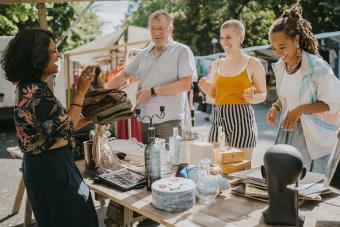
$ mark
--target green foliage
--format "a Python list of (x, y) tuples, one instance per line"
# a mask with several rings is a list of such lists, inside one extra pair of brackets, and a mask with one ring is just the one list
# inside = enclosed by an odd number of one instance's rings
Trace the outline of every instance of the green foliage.
[[(72, 29), (72, 31), (62, 45), (63, 50), (69, 50), (77, 47), (95, 39), (96, 38), (101, 34), (100, 30), (101, 24), (98, 20), (96, 15), (91, 9), (86, 12), (86, 14), (81, 19), (77, 25)], [(84, 8), (85, 8), (85, 4), (77, 4), (73, 3), (72, 5), (76, 15), (79, 15)], [(62, 32), (66, 29), (64, 29), (59, 32)], [(61, 17), (60, 20), (62, 20)], [(72, 4), (67, 4), (70, 5)]]
[[(195, 1), (187, 0), (181, 0), (185, 6), (181, 14), (179, 14), (175, 17), (174, 28), (175, 26), (174, 34), (174, 38), (180, 42), (182, 42), (190, 46), (196, 55), (202, 55), (212, 53), (214, 48), (211, 42), (212, 39), (215, 38), (219, 41), (219, 29), (220, 25), (224, 20), (226, 16), (224, 12), (225, 12), (225, 5), (222, 1), (208, 0), (199, 0)], [(217, 43), (215, 44), (217, 49), (221, 46)]]
[(248, 47), (252, 46), (268, 44), (268, 29), (271, 25), (275, 18), (274, 12), (268, 9), (264, 8), (258, 3), (253, 1), (243, 8), (239, 19), (244, 23), (246, 30), (246, 35), (245, 40), (243, 46)]
[(303, 8), (303, 14), (306, 19), (312, 24), (314, 33), (328, 32), (335, 31), (340, 31), (340, 0), (327, 0), (313, 1), (300, 1)]
[(177, 14), (180, 13), (182, 5), (180, 0), (150, 0), (146, 1), (142, 0), (132, 0), (139, 6), (137, 12), (138, 13), (133, 13), (128, 20), (134, 25), (141, 27), (147, 27), (148, 25), (148, 18), (151, 13), (155, 11), (160, 9), (164, 9), (173, 14)]
[[(273, 21), (281, 15), (283, 11), (296, 2), (296, 0), (194, 0), (134, 0), (139, 6), (135, 12), (131, 14), (127, 22), (128, 23), (138, 26), (146, 27), (149, 15), (154, 11), (160, 9), (165, 9), (170, 12), (174, 19), (174, 39), (190, 46), (196, 55), (203, 55), (213, 53), (213, 46), (211, 43), (212, 38), (219, 38), (219, 30), (220, 26), (225, 20), (233, 18), (241, 20), (246, 25), (246, 37), (244, 45), (246, 47), (257, 45), (268, 44), (268, 30)], [(303, 17), (312, 23), (314, 33), (327, 32), (340, 30), (340, 0), (300, 0), (303, 10)], [(218, 43), (215, 48), (217, 52), (222, 51)]]
[(25, 27), (25, 25), (30, 23), (31, 21), (38, 20), (37, 8), (32, 5), (28, 4), (14, 4), (4, 5), (0, 4), (0, 35), (10, 35), (8, 36), (14, 35), (21, 29), (19, 28)]
[[(38, 14), (38, 10), (35, 4), (10, 4), (4, 5), (0, 4), (0, 35), (6, 35), (13, 36), (19, 31), (26, 28), (39, 27)], [(85, 7), (84, 3), (51, 3), (46, 5), (48, 29), (54, 33), (58, 41), (61, 37), (62, 33), (68, 29), (75, 19)], [(93, 11), (89, 10), (76, 26), (72, 30), (71, 34), (66, 39), (58, 49), (62, 52), (74, 48), (94, 39), (100, 34), (100, 27), (101, 25)]]

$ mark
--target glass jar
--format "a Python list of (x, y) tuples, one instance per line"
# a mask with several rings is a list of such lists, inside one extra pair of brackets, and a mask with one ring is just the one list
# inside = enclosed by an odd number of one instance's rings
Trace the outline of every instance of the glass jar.
[(210, 159), (204, 159), (200, 160), (199, 169), (199, 177), (197, 182), (196, 183), (196, 194), (199, 199), (200, 204), (210, 204), (214, 202), (216, 197), (217, 196), (219, 192), (219, 188), (217, 184), (216, 185), (218, 175), (211, 174), (211, 168), (213, 165)]
[(217, 196), (219, 192), (219, 188), (217, 187), (215, 181), (216, 183), (217, 176), (211, 175), (201, 175), (198, 180), (196, 184), (196, 194), (199, 199), (199, 202), (202, 204), (210, 204), (214, 202), (215, 202), (216, 196)]

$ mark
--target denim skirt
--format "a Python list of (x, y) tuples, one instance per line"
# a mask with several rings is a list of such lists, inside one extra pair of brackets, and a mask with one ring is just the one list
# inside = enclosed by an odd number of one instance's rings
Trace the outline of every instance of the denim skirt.
[(303, 162), (307, 169), (307, 171), (320, 173), (324, 174), (326, 170), (328, 162), (330, 155), (328, 155), (312, 160), (309, 153), (303, 132), (303, 127), (302, 129), (301, 121), (298, 121), (293, 131), (286, 131), (282, 128), (280, 128), (277, 136), (275, 144), (286, 144), (291, 145), (298, 149), (302, 156)]
[(28, 195), (37, 224), (37, 226), (42, 227), (98, 227), (98, 220), (97, 216), (89, 189), (85, 184), (81, 175), (73, 159), (71, 146), (67, 145), (60, 148), (49, 150), (37, 155), (33, 155), (29, 153), (25, 153), (23, 159), (23, 175)]

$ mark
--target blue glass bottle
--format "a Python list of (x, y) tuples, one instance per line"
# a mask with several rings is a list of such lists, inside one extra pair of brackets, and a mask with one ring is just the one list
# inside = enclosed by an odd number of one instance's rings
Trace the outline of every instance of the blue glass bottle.
[(155, 142), (155, 128), (151, 125), (150, 124), (148, 131), (149, 138), (148, 145), (146, 146), (144, 155), (145, 161), (146, 184), (148, 192), (149, 191), (151, 191), (151, 184), (157, 180), (161, 179), (161, 174), (160, 153), (160, 146), (156, 143)]

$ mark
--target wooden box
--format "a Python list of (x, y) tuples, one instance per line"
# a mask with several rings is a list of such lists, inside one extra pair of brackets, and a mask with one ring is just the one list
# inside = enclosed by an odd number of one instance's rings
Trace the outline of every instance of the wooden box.
[(221, 150), (220, 148), (216, 148), (214, 151), (214, 158), (215, 162), (221, 163), (225, 164), (230, 163), (240, 162), (244, 160), (244, 152), (241, 150), (234, 148), (228, 148)]
[(127, 209), (124, 209), (124, 206), (113, 201), (110, 201), (110, 202), (107, 208), (106, 216), (108, 217), (105, 221), (106, 226), (109, 227), (121, 226), (125, 226), (125, 224), (130, 223), (132, 227), (133, 223), (144, 219), (145, 217), (138, 213), (133, 211), (130, 212), (132, 213), (124, 213), (127, 212)]
[(124, 213), (124, 207), (122, 205), (115, 203), (111, 201), (110, 200), (109, 206), (108, 204), (106, 216), (110, 218), (111, 220), (112, 221), (119, 225), (121, 225), (123, 223)]
[(230, 163), (226, 164), (222, 163), (217, 163), (221, 168), (224, 174), (228, 174), (241, 171), (243, 170), (250, 169), (251, 167), (251, 161), (249, 160), (242, 160), (244, 161), (234, 163)]

